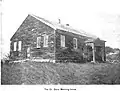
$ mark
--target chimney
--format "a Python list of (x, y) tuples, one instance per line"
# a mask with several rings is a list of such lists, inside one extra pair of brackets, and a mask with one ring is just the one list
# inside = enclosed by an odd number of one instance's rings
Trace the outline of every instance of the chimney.
[(69, 24), (66, 24), (66, 26), (69, 26)]
[(60, 25), (61, 22), (61, 21), (62, 20), (58, 19)]

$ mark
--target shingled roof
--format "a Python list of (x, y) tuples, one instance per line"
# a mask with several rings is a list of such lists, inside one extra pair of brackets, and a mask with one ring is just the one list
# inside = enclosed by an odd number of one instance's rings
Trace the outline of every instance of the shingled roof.
[(97, 39), (98, 37), (94, 35), (88, 33), (80, 29), (80, 30), (72, 28), (71, 26), (67, 26), (60, 23), (50, 21), (45, 19), (32, 14), (28, 14), (31, 16), (37, 19), (51, 27), (56, 30), (57, 29), (58, 29), (71, 32), (76, 34), (80, 35), (94, 39)]

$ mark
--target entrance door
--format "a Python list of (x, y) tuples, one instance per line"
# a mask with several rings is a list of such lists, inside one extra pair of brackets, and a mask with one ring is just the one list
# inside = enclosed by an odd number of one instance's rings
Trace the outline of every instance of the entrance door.
[(97, 55), (95, 57), (97, 61), (101, 62), (102, 60), (102, 47), (100, 46), (96, 46), (95, 50), (96, 48), (95, 54)]

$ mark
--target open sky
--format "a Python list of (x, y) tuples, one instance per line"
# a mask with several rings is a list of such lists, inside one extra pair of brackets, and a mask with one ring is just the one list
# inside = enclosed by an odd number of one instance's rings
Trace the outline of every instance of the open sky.
[(113, 48), (120, 48), (120, 1), (118, 0), (3, 0), (2, 5), (2, 7), (0, 7), (0, 12), (2, 12), (2, 18), (0, 17), (2, 20), (2, 50), (3, 54), (9, 53), (9, 49), (10, 39), (12, 36), (17, 30), (28, 14), (33, 14), (44, 18), (49, 20), (58, 22), (58, 18), (62, 19), (61, 20), (61, 23), (66, 24), (71, 24), (69, 25), (75, 28), (80, 29), (95, 35), (107, 41), (105, 46), (109, 46)]

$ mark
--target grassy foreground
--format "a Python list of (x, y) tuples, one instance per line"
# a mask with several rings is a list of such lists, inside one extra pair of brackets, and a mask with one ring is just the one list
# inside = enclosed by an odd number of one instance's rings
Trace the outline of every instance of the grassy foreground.
[(51, 63), (44, 63), (36, 62), (28, 61), (30, 62), (16, 63), (6, 64), (2, 65), (1, 70), (1, 84), (67, 84), (65, 85), (70, 84), (120, 84), (120, 64), (101, 63), (92, 64), (92, 63), (81, 64), (73, 63), (59, 63), (55, 64)]

